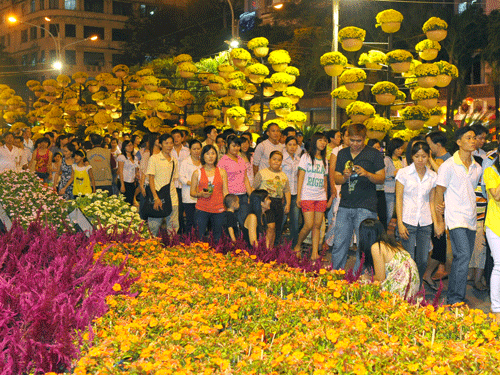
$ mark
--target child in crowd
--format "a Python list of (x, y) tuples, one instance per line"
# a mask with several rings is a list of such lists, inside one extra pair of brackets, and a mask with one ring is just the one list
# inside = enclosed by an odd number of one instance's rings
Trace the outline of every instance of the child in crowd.
[[(271, 246), (276, 245), (280, 241), (282, 225), (284, 214), (288, 214), (290, 210), (291, 196), (289, 181), (285, 173), (281, 170), (281, 166), (283, 159), (283, 154), (279, 151), (271, 151), (269, 159), (269, 167), (258, 171), (254, 179), (254, 189), (263, 189), (267, 191), (271, 200), (271, 208), (266, 215), (267, 223), (270, 236), (270, 242)], [(286, 197), (286, 203), (282, 202)]]
[(60, 190), (60, 194), (63, 195), (68, 187), (73, 183), (73, 196), (77, 197), (90, 194), (95, 193), (96, 187), (91, 165), (87, 163), (86, 154), (83, 150), (77, 150), (73, 155), (74, 163), (72, 167), (73, 168), (72, 175), (70, 179), (64, 187)]
[(266, 235), (266, 242), (267, 248), (271, 246), (269, 228), (266, 222), (266, 213), (270, 210), (271, 201), (269, 197), (269, 193), (265, 190), (261, 189), (257, 189), (252, 192), (249, 199), (250, 211), (244, 223), (244, 227), (242, 228), (243, 236), (249, 246), (257, 246), (260, 235)]
[(49, 149), (50, 142), (49, 138), (44, 137), (37, 140), (35, 144), (35, 149), (30, 165), (30, 170), (34, 171), (37, 176), (46, 182), (51, 178), (52, 172), (52, 153)]
[(57, 172), (60, 168), (62, 160), (62, 152), (58, 151), (53, 155), (52, 164), (52, 177), (51, 179), (54, 183), (55, 179), (55, 175), (56, 177)]
[(232, 242), (236, 242), (236, 240), (239, 236), (240, 233), (238, 225), (238, 221), (237, 217), (235, 213), (239, 208), (239, 201), (238, 197), (234, 194), (227, 194), (224, 198), (223, 202), (225, 210), (225, 218), (223, 226), (223, 229), (226, 235), (230, 237)]

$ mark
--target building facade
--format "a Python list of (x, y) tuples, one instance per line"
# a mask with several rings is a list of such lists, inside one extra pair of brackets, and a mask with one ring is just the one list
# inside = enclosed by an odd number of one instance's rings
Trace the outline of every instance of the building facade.
[[(56, 61), (61, 61), (62, 67), (60, 72), (71, 76), (75, 71), (85, 71), (92, 77), (102, 71), (110, 71), (113, 66), (120, 63), (122, 55), (121, 47), (127, 39), (126, 22), (132, 15), (146, 17), (155, 13), (158, 6), (168, 4), (183, 6), (189, 0), (142, 0), (138, 1), (118, 0), (0, 0), (0, 45), (4, 45), (4, 51), (14, 58), (21, 70), (30, 76), (42, 79), (60, 74), (51, 65)], [(9, 22), (9, 17), (15, 17), (17, 22)], [(97, 36), (97, 40), (90, 40), (92, 36)]]

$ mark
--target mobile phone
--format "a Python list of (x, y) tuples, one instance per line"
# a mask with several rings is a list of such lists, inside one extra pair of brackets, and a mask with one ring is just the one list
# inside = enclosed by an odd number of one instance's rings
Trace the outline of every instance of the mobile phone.
[(208, 190), (209, 189), (205, 188), (204, 187), (203, 192), (208, 192)]

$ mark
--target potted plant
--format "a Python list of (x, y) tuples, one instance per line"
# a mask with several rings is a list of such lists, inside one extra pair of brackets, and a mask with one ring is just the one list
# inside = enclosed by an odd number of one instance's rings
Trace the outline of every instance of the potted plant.
[(456, 66), (445, 61), (438, 61), (440, 62), (433, 63), (439, 68), (439, 73), (436, 77), (437, 80), (436, 85), (439, 87), (445, 87), (450, 84), (452, 79), (458, 78), (458, 70)]
[(282, 130), (286, 129), (288, 126), (287, 122), (281, 119), (277, 118), (266, 121), (263, 125), (261, 130), (266, 131), (268, 126), (273, 123), (277, 124), (280, 128)]
[(356, 101), (358, 97), (358, 93), (356, 92), (350, 91), (345, 88), (345, 86), (342, 86), (330, 92), (332, 97), (337, 99), (337, 104), (340, 108), (344, 108), (345, 109), (349, 104), (354, 102)]
[(227, 63), (223, 63), (225, 64), (219, 64), (217, 68), (219, 72), (219, 76), (220, 76), (225, 79), (228, 79), (230, 74), (231, 73), (235, 71), (234, 67), (231, 65)]
[(199, 127), (205, 123), (205, 119), (202, 115), (198, 114), (191, 114), (186, 117), (186, 124), (190, 126), (195, 128)]
[(194, 63), (190, 62), (182, 62), (177, 65), (177, 70), (180, 76), (187, 79), (193, 78), (198, 70), (198, 69)]
[(362, 91), (364, 87), (364, 83), (367, 78), (366, 74), (363, 69), (357, 68), (351, 68), (353, 69), (348, 69), (343, 72), (339, 78), (339, 85), (345, 85), (347, 90), (352, 91), (358, 92)]
[(272, 83), (272, 87), (276, 90), (274, 91), (279, 91), (281, 92), (285, 90), (288, 86), (288, 85), (292, 83), (292, 80), (288, 74), (284, 72), (277, 72), (279, 73), (274, 73), (270, 78), (270, 79)]
[(342, 28), (339, 32), (338, 37), (343, 49), (350, 52), (357, 51), (362, 47), (366, 35), (366, 31), (356, 27), (351, 26)]
[(128, 66), (123, 64), (120, 64), (113, 67), (112, 71), (115, 75), (118, 78), (122, 79), (129, 74), (129, 70)]
[(420, 130), (423, 126), (425, 122), (429, 120), (430, 116), (430, 112), (426, 107), (419, 105), (409, 106), (405, 107), (401, 113), (403, 119), (406, 127), (411, 130)]
[(229, 91), (229, 95), (230, 95), (237, 98), (241, 98), (244, 96), (247, 83), (243, 80), (241, 79), (234, 79), (230, 81), (229, 80), (228, 87)]
[(273, 70), (277, 72), (281, 72), (285, 71), (291, 61), (290, 55), (289, 55), (288, 51), (284, 50), (275, 50), (270, 53), (268, 58), (268, 62), (272, 65)]
[(293, 66), (289, 66), (285, 69), (285, 73), (289, 75), (292, 80), (291, 84), (295, 83), (297, 77), (300, 76), (300, 72), (299, 69)]
[(230, 55), (233, 64), (238, 67), (241, 68), (245, 67), (247, 64), (251, 59), (251, 54), (246, 50), (242, 48), (236, 48), (231, 50)]
[(362, 123), (375, 114), (375, 109), (371, 104), (359, 101), (355, 101), (346, 107), (346, 112), (349, 117), (353, 123)]
[(244, 124), (246, 116), (246, 110), (242, 107), (238, 106), (234, 106), (226, 110), (226, 115), (231, 125), (236, 128)]
[(176, 90), (172, 95), (172, 97), (171, 97), (175, 104), (179, 107), (183, 107), (190, 104), (194, 101), (194, 98), (191, 93), (187, 90)]
[(374, 84), (374, 85), (371, 89), (372, 94), (374, 95), (377, 102), (382, 105), (391, 105), (395, 101), (398, 91), (398, 87), (394, 83), (387, 81), (382, 81)]
[(396, 99), (392, 106), (391, 107), (392, 110), (398, 111), (404, 108), (404, 104), (406, 100), (406, 94), (403, 92), (399, 90), (398, 89), (398, 93), (396, 95)]
[(339, 52), (329, 52), (322, 55), (320, 59), (320, 63), (324, 68), (325, 72), (330, 76), (336, 76), (340, 75), (343, 71), (348, 62), (347, 58), (343, 54)]
[(77, 72), (72, 75), (72, 79), (77, 83), (80, 84), (84, 84), (85, 82), (88, 78), (88, 74), (84, 72)]
[[(261, 109), (260, 104), (255, 104), (250, 107), (250, 112), (252, 116), (252, 118), (256, 121), (261, 121), (261, 117), (260, 112), (261, 112), (260, 107)], [(269, 111), (269, 107), (265, 105), (263, 105), (263, 119), (265, 120)]]
[(42, 84), (43, 87), (46, 92), (55, 92), (58, 85), (57, 81), (54, 79), (47, 79), (49, 80), (44, 80)]
[(218, 118), (220, 116), (221, 112), (221, 107), (218, 101), (207, 101), (204, 106), (204, 109), (210, 116)]
[(131, 76), (127, 76), (125, 80), (127, 84), (128, 85), (133, 89), (139, 89), (142, 85), (142, 83), (140, 77), (136, 75), (129, 75)]
[(422, 28), (423, 31), (426, 35), (428, 39), (438, 42), (444, 40), (447, 35), (447, 30), (448, 24), (443, 20), (437, 17), (432, 17), (427, 21), (425, 22)]
[(430, 118), (429, 119), (426, 123), (427, 126), (432, 127), (433, 127), (439, 124), (443, 116), (443, 112), (440, 106), (439, 106), (434, 107), (429, 109), (430, 114)]
[(296, 128), (300, 128), (304, 125), (307, 120), (307, 116), (304, 112), (298, 111), (291, 111), (285, 118), (286, 121), (288, 125), (293, 127)]
[(254, 84), (250, 83), (248, 83), (246, 87), (244, 95), (241, 99), (247, 101), (252, 100), (255, 95), (258, 91), (256, 86)]
[(208, 86), (210, 90), (216, 92), (222, 88), (223, 84), (225, 84), (225, 79), (215, 74), (208, 77), (209, 84), (208, 85)]
[(187, 54), (181, 54), (173, 58), (173, 63), (178, 65), (179, 64), (185, 62), (192, 62), (193, 60), (191, 56)]
[(140, 79), (145, 90), (149, 92), (157, 91), (159, 82), (159, 79), (153, 76), (145, 76)]
[(263, 95), (267, 97), (270, 97), (274, 95), (275, 94), (275, 90), (272, 86), (272, 83), (270, 79), (268, 78), (267, 78), (262, 82), (263, 88)]
[(172, 105), (169, 103), (165, 102), (161, 102), (156, 109), (156, 114), (159, 118), (163, 120), (168, 119), (170, 118), (170, 114), (172, 111)]
[(303, 90), (300, 89), (294, 86), (289, 86), (282, 92), (283, 96), (290, 98), (293, 104), (297, 104), (299, 100), (303, 97), (304, 93)]
[(367, 69), (381, 70), (382, 66), (386, 64), (387, 59), (386, 54), (380, 51), (376, 50), (371, 50), (367, 53), (361, 53), (358, 63), (360, 65), (365, 65)]
[(264, 57), (268, 54), (269, 50), (268, 46), (269, 42), (266, 38), (262, 37), (258, 37), (250, 40), (247, 44), (248, 49), (252, 50), (255, 56), (258, 57)]
[(383, 117), (376, 115), (368, 119), (365, 124), (367, 129), (367, 139), (378, 139), (380, 142), (384, 138), (386, 134), (394, 125), (389, 119)]
[(269, 75), (269, 70), (265, 65), (258, 63), (251, 65), (247, 68), (249, 73), (249, 80), (254, 83), (258, 84), (262, 83), (267, 75)]
[(198, 74), (198, 79), (201, 84), (207, 86), (209, 83), (209, 77), (213, 75), (213, 73), (207, 72), (202, 72)]
[(429, 109), (434, 107), (438, 105), (439, 91), (434, 88), (423, 88), (419, 87), (411, 95), (412, 100), (416, 102), (416, 104), (421, 105)]
[(144, 98), (147, 105), (153, 108), (157, 108), (157, 107), (162, 99), (163, 99), (163, 95), (157, 92), (152, 92), (144, 95)]
[(426, 39), (416, 44), (415, 49), (419, 54), (420, 57), (424, 60), (430, 61), (435, 59), (441, 49), (441, 48), (440, 44), (436, 41), (428, 39)]
[(224, 83), (223, 81), (216, 92), (216, 95), (221, 98), (227, 96), (229, 92), (228, 83), (224, 81)]
[(399, 12), (393, 9), (389, 9), (379, 12), (376, 16), (376, 20), (377, 22), (376, 27), (380, 26), (382, 30), (386, 33), (394, 33), (400, 30), (401, 23), (403, 20), (403, 15)]
[(386, 54), (387, 61), (394, 73), (406, 73), (410, 69), (411, 63), (413, 59), (413, 56), (409, 51), (399, 49), (391, 51)]
[(418, 84), (420, 87), (429, 88), (436, 86), (437, 82), (437, 78), (436, 78), (439, 73), (438, 67), (434, 64), (425, 63), (419, 65), (415, 67), (414, 73), (417, 79)]
[(271, 100), (269, 106), (270, 109), (275, 111), (276, 115), (280, 117), (284, 117), (290, 113), (292, 109), (293, 105), (292, 101), (289, 98), (285, 97), (278, 97)]

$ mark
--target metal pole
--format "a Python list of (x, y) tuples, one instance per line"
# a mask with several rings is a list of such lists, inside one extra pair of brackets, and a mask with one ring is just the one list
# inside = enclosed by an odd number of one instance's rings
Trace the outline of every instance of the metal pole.
[[(332, 0), (332, 27), (333, 31), (332, 46), (332, 51), (337, 53), (338, 49), (338, 42), (339, 20), (339, 0)], [(337, 102), (336, 98), (331, 97), (331, 129), (338, 129), (337, 120)], [(332, 77), (332, 92), (337, 88), (337, 77)]]
[(231, 11), (231, 25), (232, 39), (235, 39), (235, 19), (233, 6), (231, 0), (227, 0), (228, 3)]

